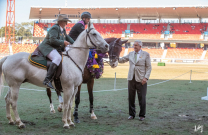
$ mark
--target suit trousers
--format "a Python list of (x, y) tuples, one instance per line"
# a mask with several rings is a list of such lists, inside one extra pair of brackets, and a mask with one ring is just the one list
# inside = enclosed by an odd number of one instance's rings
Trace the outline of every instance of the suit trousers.
[(50, 60), (58, 66), (59, 66), (60, 62), (61, 62), (62, 58), (58, 51), (55, 49), (51, 51), (47, 56)]
[(140, 109), (139, 117), (145, 117), (146, 111), (146, 99), (147, 87), (147, 83), (143, 85), (142, 84), (141, 82), (137, 82), (135, 79), (135, 75), (133, 78), (133, 79), (128, 81), (128, 92), (129, 108), (129, 115), (135, 117), (136, 113), (135, 102), (136, 91), (137, 92), (138, 98)]

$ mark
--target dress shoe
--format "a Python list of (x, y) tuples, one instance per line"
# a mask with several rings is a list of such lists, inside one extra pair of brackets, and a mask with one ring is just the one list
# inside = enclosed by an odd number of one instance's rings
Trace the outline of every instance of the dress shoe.
[(146, 118), (143, 117), (140, 117), (139, 120), (142, 121)]
[(129, 116), (128, 119), (129, 120), (135, 119), (134, 118), (133, 116)]

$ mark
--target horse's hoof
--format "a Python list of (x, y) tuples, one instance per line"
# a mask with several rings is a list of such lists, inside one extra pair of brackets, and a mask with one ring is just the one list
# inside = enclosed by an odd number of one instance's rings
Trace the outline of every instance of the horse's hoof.
[(94, 120), (98, 118), (95, 116), (91, 116), (91, 119), (95, 119)]
[(70, 124), (71, 127), (75, 127), (75, 124)]
[(80, 123), (79, 119), (74, 119), (75, 124), (76, 123)]
[(64, 129), (70, 129), (70, 127), (68, 126), (64, 126)]
[(50, 113), (53, 114), (55, 113), (55, 110), (51, 110)]
[(62, 112), (62, 109), (58, 107), (57, 110), (60, 112)]
[(19, 126), (19, 129), (22, 129), (26, 127), (23, 123), (22, 125)]
[(9, 122), (10, 125), (15, 125), (15, 122)]

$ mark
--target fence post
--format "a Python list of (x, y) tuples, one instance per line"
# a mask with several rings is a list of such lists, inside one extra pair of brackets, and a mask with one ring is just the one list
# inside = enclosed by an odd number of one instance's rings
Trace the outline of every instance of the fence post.
[(193, 83), (191, 81), (192, 73), (192, 69), (190, 72), (190, 82), (188, 83)]
[(114, 90), (116, 90), (116, 71), (115, 73), (115, 77), (114, 86)]

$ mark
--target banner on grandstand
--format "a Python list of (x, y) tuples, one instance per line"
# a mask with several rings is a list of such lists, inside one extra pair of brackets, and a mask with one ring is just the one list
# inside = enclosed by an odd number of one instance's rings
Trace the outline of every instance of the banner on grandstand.
[(130, 33), (130, 30), (125, 30), (125, 33)]
[(206, 31), (205, 33), (204, 31), (204, 35), (208, 35), (208, 31)]
[(204, 43), (201, 43), (200, 46), (201, 48), (204, 47)]
[(175, 48), (176, 48), (176, 43), (170, 43), (170, 47)]
[[(80, 14), (68, 14), (68, 17), (71, 18), (80, 18)], [(58, 17), (59, 14), (58, 14), (56, 15), (54, 16), (57, 17)]]
[(164, 34), (170, 34), (170, 31), (165, 31)]

